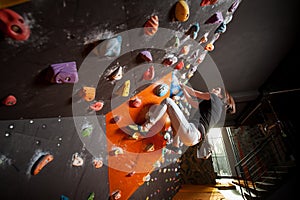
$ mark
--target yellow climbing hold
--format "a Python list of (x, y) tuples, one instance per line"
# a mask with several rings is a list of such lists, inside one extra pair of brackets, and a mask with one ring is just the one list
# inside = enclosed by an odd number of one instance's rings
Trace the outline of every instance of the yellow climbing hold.
[(176, 3), (175, 12), (175, 16), (178, 21), (184, 22), (188, 20), (189, 16), (189, 7), (185, 0), (180, 0)]

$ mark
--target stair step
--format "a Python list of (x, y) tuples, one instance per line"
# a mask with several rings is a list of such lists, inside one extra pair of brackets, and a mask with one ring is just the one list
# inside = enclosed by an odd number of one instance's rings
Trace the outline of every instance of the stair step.
[(248, 188), (243, 182), (239, 183), (237, 182), (239, 181), (232, 181), (232, 184), (239, 186), (246, 189), (249, 188), (250, 191), (257, 193), (264, 193), (269, 191), (267, 190), (262, 188), (256, 187), (258, 186), (254, 187), (252, 184), (248, 184)]
[(272, 190), (276, 188), (276, 184), (268, 182), (258, 181), (259, 182), (255, 182), (255, 185), (260, 188), (267, 190)]
[(274, 181), (280, 180), (282, 179), (277, 177), (271, 176), (262, 176), (261, 179), (271, 180)]
[(269, 186), (275, 186), (275, 184), (266, 182), (261, 182), (259, 181), (254, 183), (257, 184)]
[(279, 170), (281, 171), (277, 170), (279, 171), (275, 171), (271, 170), (273, 171), (267, 171), (267, 174), (270, 176), (274, 176), (278, 178), (282, 178), (284, 176), (288, 174), (288, 172), (286, 171)]

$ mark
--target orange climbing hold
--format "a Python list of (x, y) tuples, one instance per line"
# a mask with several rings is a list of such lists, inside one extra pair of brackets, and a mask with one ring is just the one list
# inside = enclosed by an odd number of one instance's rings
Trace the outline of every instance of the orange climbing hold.
[(93, 87), (85, 87), (87, 86), (83, 87), (80, 93), (80, 94), (84, 99), (84, 100), (88, 101), (88, 102), (93, 100), (95, 99), (96, 89)]
[(51, 162), (54, 158), (51, 154), (45, 154), (47, 155), (42, 155), (36, 162), (33, 167), (32, 173), (33, 175), (37, 175), (47, 164)]
[(157, 32), (159, 24), (159, 20), (157, 15), (153, 15), (155, 16), (151, 16), (149, 20), (148, 19), (144, 26), (144, 33), (147, 35), (151, 36), (155, 34)]
[(210, 43), (206, 45), (204, 49), (208, 51), (213, 51), (214, 49), (214, 45), (211, 43)]

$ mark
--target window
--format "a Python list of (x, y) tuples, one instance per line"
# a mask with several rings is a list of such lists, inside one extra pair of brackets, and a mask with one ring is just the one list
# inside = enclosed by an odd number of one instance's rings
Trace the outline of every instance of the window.
[(208, 141), (212, 144), (213, 148), (212, 157), (213, 165), (214, 169), (218, 176), (232, 176), (232, 174), (230, 166), (228, 159), (228, 157), (225, 146), (222, 134), (222, 128), (212, 128), (207, 135), (208, 135)]

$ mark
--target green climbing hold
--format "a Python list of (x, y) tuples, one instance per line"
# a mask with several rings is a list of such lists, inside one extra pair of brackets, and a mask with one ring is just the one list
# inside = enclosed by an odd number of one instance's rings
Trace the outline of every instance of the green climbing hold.
[(91, 192), (87, 200), (94, 200), (95, 194), (93, 191), (92, 194)]
[(81, 133), (83, 137), (85, 137), (90, 136), (93, 130), (93, 127), (91, 126), (84, 128)]

